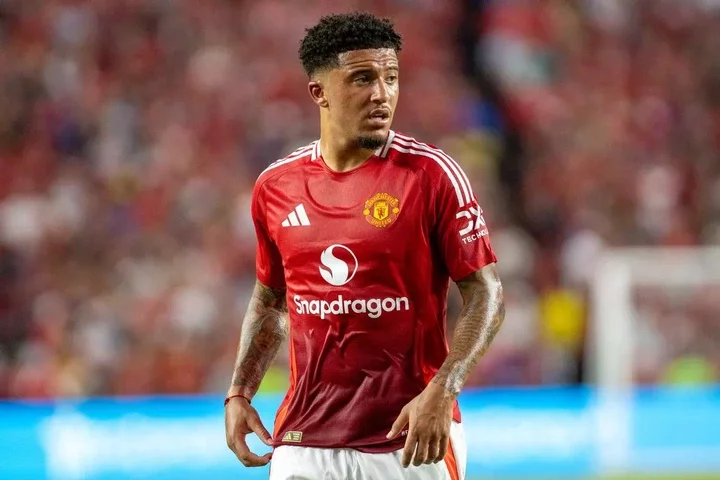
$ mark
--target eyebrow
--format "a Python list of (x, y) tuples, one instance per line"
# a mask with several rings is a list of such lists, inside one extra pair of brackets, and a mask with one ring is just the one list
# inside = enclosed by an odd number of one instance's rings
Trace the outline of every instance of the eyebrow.
[[(375, 68), (368, 66), (359, 66), (355, 67), (351, 66), (348, 66), (349, 72), (350, 74), (367, 73), (371, 73), (375, 71)], [(399, 65), (391, 65), (384, 68), (387, 70), (399, 70)]]

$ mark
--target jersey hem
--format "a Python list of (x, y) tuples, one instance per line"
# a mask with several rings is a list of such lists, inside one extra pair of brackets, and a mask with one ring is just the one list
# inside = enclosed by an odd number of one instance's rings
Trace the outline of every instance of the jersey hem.
[(497, 259), (493, 255), (493, 258), (489, 261), (482, 264), (477, 268), (469, 267), (465, 270), (461, 270), (462, 273), (458, 275), (452, 275), (451, 278), (454, 282), (456, 282), (481, 269), (485, 267), (490, 264), (497, 263)]
[(288, 442), (277, 442), (273, 445), (273, 449), (283, 446), (287, 446), (308, 448), (329, 449), (344, 449), (355, 450), (362, 453), (376, 454), (379, 453), (391, 453), (403, 448), (405, 440), (403, 436), (402, 442), (399, 442), (387, 445), (372, 447), (374, 446), (351, 446), (343, 444), (312, 444)]
[[(287, 442), (279, 441), (274, 442), (273, 449), (283, 446), (305, 447), (309, 448), (328, 449), (346, 449), (355, 450), (364, 453), (390, 453), (398, 451), (404, 447), (406, 437), (400, 437), (386, 444), (370, 446), (364, 445), (340, 444), (306, 443)], [(462, 425), (462, 421), (453, 415), (453, 423)], [(457, 412), (459, 415), (459, 408)]]
[(281, 284), (272, 284), (274, 283), (270, 281), (266, 281), (269, 280), (261, 274), (256, 272), (256, 277), (258, 282), (262, 284), (264, 286), (269, 288), (278, 290), (287, 288), (285, 283)]

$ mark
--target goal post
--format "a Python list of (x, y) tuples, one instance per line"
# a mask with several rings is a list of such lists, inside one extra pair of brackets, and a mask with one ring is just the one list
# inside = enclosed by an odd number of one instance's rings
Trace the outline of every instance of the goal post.
[[(720, 247), (626, 247), (607, 250), (601, 257), (595, 270), (590, 287), (591, 316), (586, 358), (590, 382), (595, 384), (602, 391), (622, 391), (631, 389), (634, 383), (635, 359), (635, 310), (633, 289), (640, 287), (682, 287), (705, 286), (709, 284), (720, 284)], [(720, 287), (717, 295), (720, 302)]]

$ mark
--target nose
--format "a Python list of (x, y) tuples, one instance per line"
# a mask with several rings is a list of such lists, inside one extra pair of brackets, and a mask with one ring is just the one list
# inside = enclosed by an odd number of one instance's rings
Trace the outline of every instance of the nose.
[(388, 86), (386, 84), (382, 79), (378, 79), (374, 84), (373, 91), (371, 99), (374, 103), (380, 104), (384, 104), (388, 102), (389, 98)]

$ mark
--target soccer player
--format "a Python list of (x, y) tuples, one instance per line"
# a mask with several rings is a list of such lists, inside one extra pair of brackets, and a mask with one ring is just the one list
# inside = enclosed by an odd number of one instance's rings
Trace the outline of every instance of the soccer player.
[[(458, 164), (441, 150), (390, 130), (398, 98), (400, 37), (390, 22), (365, 13), (324, 16), (302, 39), (299, 56), (309, 77), (308, 93), (320, 111), (320, 139), (271, 164), (256, 180), (251, 208), (257, 236), (257, 282), (244, 320), (232, 384), (226, 399), (226, 438), (229, 446), (245, 466), (262, 466), (271, 461), (270, 480), (378, 479), (455, 480), (464, 478), (466, 454), (457, 398), (469, 374), (498, 331), (504, 315), (502, 290), (485, 222), (468, 178)], [(276, 416), (273, 436), (268, 433), (251, 402), (285, 338), (289, 340), (290, 386)], [(464, 303), (450, 348), (446, 339), (447, 296), (450, 278), (458, 285)], [(275, 451), (261, 456), (249, 451), (245, 436), (253, 432)]]

